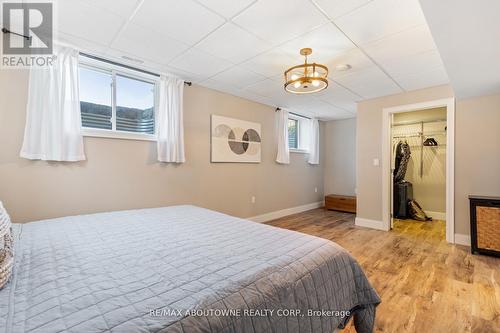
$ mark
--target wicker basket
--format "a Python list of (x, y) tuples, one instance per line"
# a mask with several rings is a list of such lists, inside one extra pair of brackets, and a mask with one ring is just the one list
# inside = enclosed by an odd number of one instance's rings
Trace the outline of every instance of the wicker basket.
[(477, 244), (479, 248), (487, 249), (489, 250), (500, 251), (500, 208), (496, 207), (477, 206), (476, 209), (477, 237)]
[(14, 264), (13, 251), (12, 247), (13, 240), (10, 233), (4, 236), (4, 245), (3, 249), (0, 249), (0, 290), (6, 285), (10, 278), (12, 274), (13, 264)]

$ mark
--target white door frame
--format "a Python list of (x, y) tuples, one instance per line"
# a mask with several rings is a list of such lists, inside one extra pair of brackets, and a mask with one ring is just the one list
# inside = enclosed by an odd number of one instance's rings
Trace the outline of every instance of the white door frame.
[(382, 113), (383, 119), (382, 158), (382, 219), (384, 230), (390, 230), (391, 214), (391, 193), (390, 189), (391, 183), (391, 115), (397, 113), (415, 111), (440, 107), (447, 107), (447, 137), (446, 160), (446, 241), (450, 243), (455, 243), (454, 230), (455, 221), (454, 216), (454, 144), (455, 140), (454, 136), (455, 118), (455, 98), (448, 98), (436, 100), (413, 104), (384, 108)]

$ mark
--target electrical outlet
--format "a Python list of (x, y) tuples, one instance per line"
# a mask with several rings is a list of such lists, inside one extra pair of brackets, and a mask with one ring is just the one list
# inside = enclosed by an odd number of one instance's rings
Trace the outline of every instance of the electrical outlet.
[(318, 191), (318, 188), (316, 186), (314, 189), (315, 193), (319, 192)]
[(251, 199), (251, 203), (254, 204), (255, 204), (256, 200), (255, 196), (252, 196)]

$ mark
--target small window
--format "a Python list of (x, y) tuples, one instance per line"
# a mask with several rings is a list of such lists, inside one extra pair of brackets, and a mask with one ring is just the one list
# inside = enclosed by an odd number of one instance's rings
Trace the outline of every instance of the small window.
[(299, 123), (297, 119), (288, 118), (288, 138), (289, 148), (294, 149), (298, 149), (299, 137), (298, 138), (299, 128)]
[(117, 138), (154, 140), (155, 128), (156, 102), (157, 78), (146, 74), (113, 64), (81, 56), (80, 69), (80, 100), (83, 134), (90, 136), (119, 137)]
[(116, 75), (116, 111), (117, 115), (116, 128), (119, 131), (126, 131), (130, 132), (154, 134), (155, 124), (154, 113), (155, 95), (155, 85), (151, 83), (138, 80), (119, 75)]
[(311, 127), (311, 123), (310, 119), (296, 114), (289, 115), (288, 124), (288, 137), (289, 149), (294, 152), (307, 153), (309, 149), (309, 140)]
[(80, 67), (80, 100), (82, 123), (83, 127), (111, 130), (112, 126), (111, 120), (112, 116), (112, 77), (110, 73), (103, 72), (87, 68)]

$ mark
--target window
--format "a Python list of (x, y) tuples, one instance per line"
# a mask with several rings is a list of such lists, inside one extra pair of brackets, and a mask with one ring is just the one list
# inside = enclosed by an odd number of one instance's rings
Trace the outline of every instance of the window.
[(130, 139), (141, 139), (154, 140), (155, 124), (157, 85), (158, 78), (154, 76), (113, 64), (81, 56), (80, 69), (80, 100), (83, 131), (84, 135), (125, 138)]
[(299, 115), (291, 114), (288, 120), (288, 139), (289, 147), (292, 152), (308, 152), (309, 146), (310, 123), (309, 119)]
[(290, 119), (289, 117), (288, 122), (288, 138), (289, 148), (293, 149), (297, 149), (298, 147), (298, 129), (299, 123), (297, 119)]

